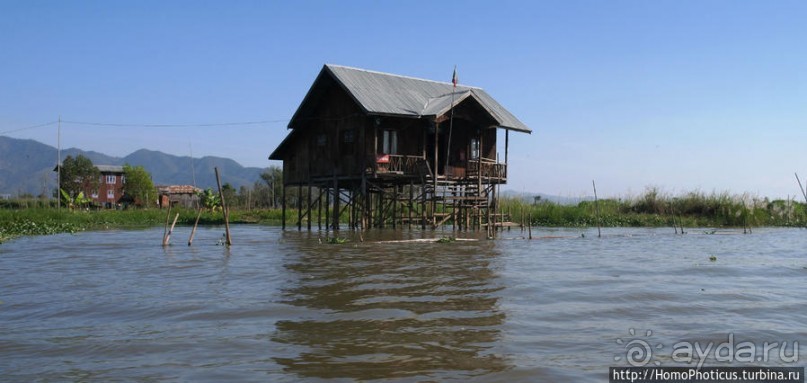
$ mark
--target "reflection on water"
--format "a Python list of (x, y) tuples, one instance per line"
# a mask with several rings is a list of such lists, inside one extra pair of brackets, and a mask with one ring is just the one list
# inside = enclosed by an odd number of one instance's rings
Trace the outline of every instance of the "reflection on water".
[(426, 375), (442, 371), (473, 375), (482, 375), (508, 368), (508, 360), (493, 351), (507, 315), (498, 308), (502, 287), (498, 282), (496, 269), (497, 253), (491, 244), (438, 244), (434, 243), (382, 244), (361, 247), (329, 245), (311, 246), (302, 241), (297, 257), (289, 257), (284, 267), (294, 276), (292, 284), (283, 289), (284, 303), (309, 309), (312, 314), (306, 318), (278, 321), (272, 341), (297, 346), (291, 356), (274, 358), (285, 370), (305, 377), (370, 379)]

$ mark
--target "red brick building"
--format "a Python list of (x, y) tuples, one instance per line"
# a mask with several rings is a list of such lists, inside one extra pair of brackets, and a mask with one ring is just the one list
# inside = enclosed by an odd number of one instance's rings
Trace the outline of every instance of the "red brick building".
[[(122, 166), (110, 165), (97, 165), (95, 166), (101, 173), (98, 190), (88, 193), (94, 204), (108, 208), (113, 208), (116, 204), (120, 203), (123, 196), (123, 190), (125, 182), (125, 176)], [(86, 190), (84, 195), (87, 195)]]

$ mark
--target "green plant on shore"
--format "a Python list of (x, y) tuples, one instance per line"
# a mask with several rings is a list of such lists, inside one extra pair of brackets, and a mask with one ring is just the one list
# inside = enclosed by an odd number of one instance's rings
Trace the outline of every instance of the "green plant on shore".
[[(613, 199), (603, 199), (599, 201), (600, 215), (596, 214), (593, 201), (584, 201), (571, 205), (558, 204), (543, 200), (533, 202), (515, 198), (502, 198), (499, 202), (498, 211), (505, 214), (509, 220), (536, 226), (565, 227), (593, 227), (599, 224), (606, 227), (745, 227), (760, 226), (805, 227), (807, 223), (807, 205), (793, 200), (770, 200), (747, 195), (731, 195), (727, 193), (713, 193), (691, 192), (676, 196), (663, 193), (654, 188), (649, 188), (645, 193), (635, 198)], [(63, 233), (75, 233), (79, 231), (120, 227), (131, 228), (153, 227), (163, 225), (167, 211), (158, 209), (101, 210), (96, 211), (56, 209), (55, 201), (37, 200), (13, 201), (0, 200), (0, 243), (18, 236)], [(252, 223), (279, 224), (282, 217), (281, 209), (230, 209), (230, 223)], [(221, 211), (205, 210), (198, 221), (203, 225), (223, 225), (225, 220)], [(177, 225), (193, 225), (197, 213), (195, 209), (178, 208), (171, 211), (180, 213)], [(295, 226), (299, 211), (291, 208), (286, 211), (287, 224)], [(444, 238), (437, 241), (452, 241)], [(348, 219), (347, 213), (342, 219)]]
[(697, 191), (674, 196), (660, 192), (657, 188), (648, 188), (645, 193), (634, 198), (599, 200), (600, 214), (598, 219), (593, 201), (583, 201), (573, 205), (559, 204), (544, 200), (532, 203), (518, 198), (505, 198), (500, 201), (499, 211), (507, 213), (512, 221), (518, 222), (525, 217), (531, 217), (529, 224), (536, 226), (577, 227), (592, 227), (598, 224), (607, 227), (661, 227), (665, 226), (706, 227), (740, 227), (763, 226), (802, 227), (807, 223), (807, 209), (805, 204), (792, 200), (778, 200), (772, 201), (746, 194), (740, 195), (732, 195), (726, 192), (707, 194)]

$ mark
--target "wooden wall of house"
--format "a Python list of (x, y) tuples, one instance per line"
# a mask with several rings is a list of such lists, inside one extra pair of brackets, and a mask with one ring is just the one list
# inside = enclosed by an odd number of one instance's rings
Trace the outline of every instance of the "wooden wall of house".
[(283, 164), (286, 184), (308, 183), (309, 178), (314, 180), (355, 175), (360, 175), (363, 130), (367, 119), (349, 96), (340, 87), (332, 86), (325, 93), (313, 115), (296, 129), (296, 137), (285, 156)]
[(485, 113), (483, 107), (472, 98), (468, 98), (455, 107), (454, 113), (455, 121), (462, 121), (466, 123), (467, 129), (469, 135), (466, 139), (468, 144), (470, 144), (470, 139), (476, 134), (481, 133), (482, 142), (481, 157), (492, 160), (496, 160), (496, 148), (497, 130), (493, 127), (498, 123)]
[[(423, 132), (428, 126), (428, 121), (421, 119), (397, 117), (375, 117), (377, 118), (370, 118), (373, 127), (367, 130), (371, 136), (375, 131), (375, 138), (377, 145), (377, 152), (373, 153), (374, 147), (370, 146), (367, 152), (370, 154), (391, 154), (393, 153), (383, 153), (384, 144), (383, 139), (385, 130), (388, 130), (397, 132), (397, 153), (394, 154), (412, 156), (423, 156)], [(368, 145), (374, 145), (372, 137), (368, 137)]]

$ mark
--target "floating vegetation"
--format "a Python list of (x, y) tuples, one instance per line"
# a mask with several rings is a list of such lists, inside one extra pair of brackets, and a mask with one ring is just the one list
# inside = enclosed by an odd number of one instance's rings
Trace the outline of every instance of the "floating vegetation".
[(83, 228), (71, 222), (58, 222), (50, 220), (42, 222), (36, 222), (28, 220), (21, 220), (17, 221), (8, 221), (0, 224), (0, 239), (5, 239), (16, 236), (37, 235), (49, 235), (61, 233), (75, 233), (83, 230)]
[(713, 255), (712, 254), (709, 258), (709, 259), (711, 262), (715, 262), (717, 261), (717, 257)]
[(449, 237), (442, 237), (435, 242), (439, 243), (449, 243), (456, 242), (456, 238), (452, 236), (447, 236)]
[(347, 242), (347, 238), (331, 237), (326, 240), (326, 243), (331, 244), (343, 244)]

